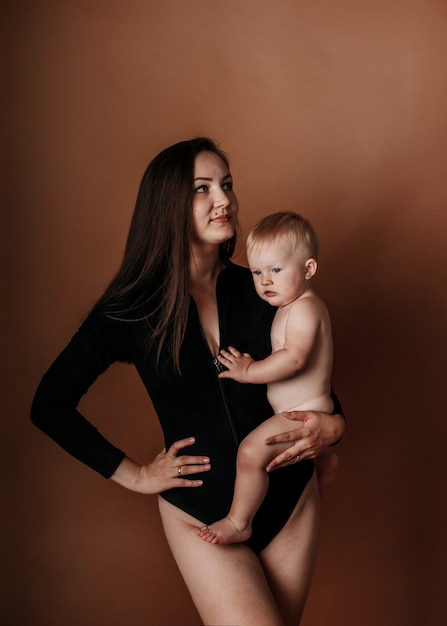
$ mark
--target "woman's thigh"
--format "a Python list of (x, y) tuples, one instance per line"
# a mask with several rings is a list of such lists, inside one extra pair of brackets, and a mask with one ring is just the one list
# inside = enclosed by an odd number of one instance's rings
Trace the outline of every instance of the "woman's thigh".
[(238, 544), (222, 546), (207, 543), (197, 536), (196, 529), (204, 524), (159, 497), (160, 512), (166, 536), (174, 557), (204, 624), (225, 624), (243, 626), (285, 626), (281, 617), (257, 556), (245, 544)]
[(309, 589), (315, 562), (318, 544), (319, 506), (320, 502), (315, 472), (304, 491), (291, 516), (284, 527), (259, 555), (262, 564), (271, 589), (284, 620), (285, 626), (298, 626)]

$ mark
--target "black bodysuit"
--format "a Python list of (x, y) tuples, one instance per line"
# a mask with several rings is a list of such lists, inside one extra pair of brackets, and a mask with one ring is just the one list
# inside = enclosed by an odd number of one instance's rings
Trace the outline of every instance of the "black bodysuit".
[[(114, 361), (126, 361), (134, 364), (152, 400), (164, 434), (166, 448), (176, 441), (193, 435), (196, 443), (185, 450), (185, 454), (210, 456), (212, 469), (199, 476), (204, 482), (203, 486), (192, 489), (182, 488), (172, 489), (161, 494), (165, 499), (204, 523), (209, 524), (227, 515), (232, 500), (237, 449), (240, 441), (254, 428), (274, 413), (267, 401), (265, 385), (242, 384), (228, 379), (219, 379), (213, 357), (202, 332), (195, 303), (191, 300), (188, 327), (180, 355), (181, 375), (176, 372), (169, 358), (163, 354), (157, 369), (155, 348), (150, 341), (150, 325), (145, 321), (126, 321), (113, 319), (98, 309), (91, 313), (42, 379), (35, 396), (31, 413), (32, 421), (71, 454), (107, 478), (111, 476), (124, 457), (124, 453), (109, 442), (77, 410), (77, 405), (90, 386)], [(234, 346), (258, 360), (271, 354), (270, 329), (275, 309), (261, 300), (255, 292), (250, 272), (246, 269), (231, 263), (219, 274), (216, 287), (221, 347)], [(262, 550), (285, 524), (313, 472), (313, 463), (308, 460), (270, 473), (269, 491), (254, 520), (252, 537), (247, 543), (256, 551)], [(336, 413), (342, 411), (337, 398), (333, 396)]]

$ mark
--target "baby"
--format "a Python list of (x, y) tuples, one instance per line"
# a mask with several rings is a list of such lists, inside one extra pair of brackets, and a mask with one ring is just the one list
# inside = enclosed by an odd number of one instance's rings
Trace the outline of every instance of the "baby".
[(334, 410), (331, 398), (332, 342), (330, 319), (325, 305), (312, 290), (311, 281), (317, 270), (318, 241), (311, 224), (297, 213), (281, 212), (268, 216), (259, 222), (250, 233), (247, 240), (247, 258), (258, 295), (277, 309), (271, 328), (272, 354), (264, 360), (254, 361), (249, 354), (243, 354), (233, 347), (221, 351), (218, 359), (227, 369), (218, 376), (243, 383), (268, 384), (268, 399), (276, 414), (250, 433), (240, 444), (237, 459), (237, 473), (233, 501), (228, 516), (211, 525), (198, 529), (198, 535), (208, 543), (223, 544), (247, 541), (251, 534), (252, 520), (267, 491), (268, 477), (265, 467), (279, 453), (291, 446), (291, 442), (267, 446), (264, 441), (270, 436), (291, 430), (291, 423), (281, 412), (312, 410), (330, 413)]

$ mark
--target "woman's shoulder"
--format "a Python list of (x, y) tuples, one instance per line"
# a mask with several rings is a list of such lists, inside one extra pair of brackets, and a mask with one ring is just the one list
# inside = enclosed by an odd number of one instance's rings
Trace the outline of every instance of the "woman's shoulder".
[(219, 287), (219, 293), (239, 302), (240, 307), (247, 311), (255, 311), (257, 314), (264, 315), (269, 319), (274, 316), (274, 308), (260, 298), (255, 289), (251, 272), (249, 268), (230, 262), (218, 277), (221, 281)]
[(158, 307), (154, 297), (147, 294), (153, 294), (158, 291), (157, 287), (151, 284), (133, 290), (129, 293), (113, 297), (102, 297), (91, 310), (93, 317), (99, 321), (105, 323), (109, 320), (119, 325), (131, 322), (137, 322), (151, 318)]
[(233, 284), (252, 284), (251, 272), (248, 268), (230, 261), (229, 261), (225, 268), (221, 271), (220, 277), (223, 282), (227, 282)]
[(82, 322), (78, 330), (73, 337), (71, 343), (79, 348), (86, 349), (106, 349), (116, 351), (117, 355), (124, 358), (124, 355), (127, 351), (127, 346), (129, 339), (129, 323), (125, 318), (118, 315), (118, 311), (112, 311), (106, 306), (99, 306), (93, 308), (86, 316)]

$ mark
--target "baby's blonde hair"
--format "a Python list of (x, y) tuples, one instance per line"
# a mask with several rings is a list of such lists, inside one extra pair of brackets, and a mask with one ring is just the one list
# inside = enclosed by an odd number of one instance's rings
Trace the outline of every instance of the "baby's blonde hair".
[(264, 217), (250, 232), (247, 238), (247, 250), (257, 247), (265, 243), (273, 242), (281, 237), (286, 237), (289, 241), (295, 250), (301, 251), (309, 258), (313, 258), (318, 261), (318, 238), (312, 226), (308, 220), (299, 214), (289, 211), (284, 212), (278, 212)]

